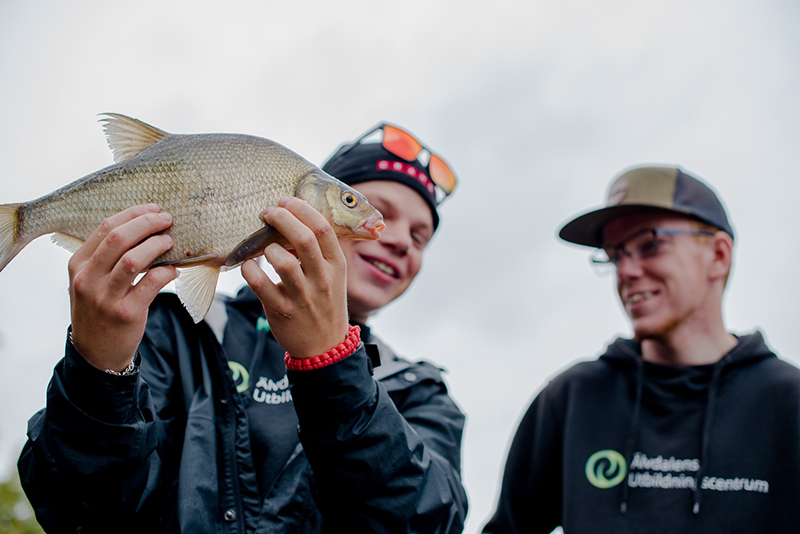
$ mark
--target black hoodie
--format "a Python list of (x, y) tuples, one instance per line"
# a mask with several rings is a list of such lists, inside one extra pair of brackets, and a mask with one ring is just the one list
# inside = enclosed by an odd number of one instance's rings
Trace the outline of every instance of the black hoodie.
[(551, 381), (534, 401), (521, 422), (510, 449), (497, 511), (485, 528), (484, 533), (546, 533), (561, 525), (565, 534), (588, 533), (779, 533), (800, 532), (800, 371), (771, 353), (760, 333), (740, 337), (737, 346), (712, 366), (667, 366), (642, 361), (640, 343), (618, 338), (597, 361), (579, 363)]

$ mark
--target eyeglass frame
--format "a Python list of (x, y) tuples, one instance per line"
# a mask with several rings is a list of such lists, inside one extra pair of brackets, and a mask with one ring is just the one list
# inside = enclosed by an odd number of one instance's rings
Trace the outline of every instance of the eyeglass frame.
[[(609, 266), (617, 268), (622, 255), (634, 260), (639, 260), (654, 257), (658, 252), (658, 246), (652, 254), (648, 255), (643, 254), (637, 250), (635, 254), (626, 250), (626, 246), (633, 240), (639, 236), (648, 232), (652, 233), (652, 242), (658, 243), (657, 237), (662, 236), (691, 235), (702, 236), (713, 236), (720, 230), (714, 231), (703, 229), (679, 229), (657, 228), (645, 228), (635, 233), (616, 245), (605, 247), (600, 247), (593, 251), (589, 258), (591, 264), (595, 271), (601, 274), (606, 274), (606, 271), (600, 271), (597, 269)], [(608, 252), (609, 248), (614, 254), (614, 260)], [(605, 254), (606, 259), (597, 258), (601, 254)]]
[[(382, 121), (371, 128), (344, 148), (341, 152), (337, 153), (335, 157), (341, 157), (348, 153), (361, 143), (365, 139), (377, 131), (382, 130), (387, 126), (395, 128), (407, 134), (423, 148), (413, 161), (419, 161), (421, 165), (423, 162), (419, 156), (423, 151), (428, 153), (428, 161), (423, 165), (433, 186), (444, 194), (440, 199), (435, 193), (433, 196), (437, 205), (441, 204), (455, 189), (455, 185), (458, 181), (454, 171), (450, 165), (437, 153), (432, 151), (413, 134), (406, 129), (390, 122)], [(449, 193), (441, 186), (434, 181), (430, 171), (430, 155), (434, 155), (444, 163), (454, 178), (454, 185)], [(386, 150), (394, 156), (406, 160), (384, 147), (382, 139), (379, 144)]]

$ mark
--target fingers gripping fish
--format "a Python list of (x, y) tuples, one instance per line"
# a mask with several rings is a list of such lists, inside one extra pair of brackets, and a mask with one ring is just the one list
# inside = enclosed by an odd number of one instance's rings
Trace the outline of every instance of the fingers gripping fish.
[(182, 271), (175, 283), (178, 295), (196, 323), (201, 321), (211, 306), (219, 274), (261, 254), (269, 242), (286, 242), (274, 229), (266, 225), (260, 216), (267, 206), (276, 205), (283, 196), (294, 196), (304, 199), (327, 218), (340, 239), (377, 239), (385, 226), (381, 215), (362, 194), (334, 178), (292, 151), (268, 139), (240, 134), (171, 134), (136, 119), (108, 112), (103, 119), (105, 133), (116, 163), (86, 176), (38, 199), (23, 203), (0, 205), (0, 271), (33, 239), (51, 233), (55, 243), (73, 252), (78, 249), (104, 219), (133, 205), (155, 202), (173, 217), (174, 223), (166, 232), (173, 239), (173, 247), (157, 258), (151, 267), (171, 264)]

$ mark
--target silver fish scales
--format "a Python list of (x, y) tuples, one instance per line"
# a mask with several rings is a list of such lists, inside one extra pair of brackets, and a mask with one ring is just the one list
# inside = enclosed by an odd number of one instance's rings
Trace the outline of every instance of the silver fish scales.
[(267, 206), (274, 205), (284, 196), (296, 196), (305, 200), (327, 217), (340, 239), (377, 239), (384, 226), (381, 216), (360, 193), (325, 173), (292, 151), (268, 139), (240, 134), (170, 134), (140, 121), (118, 114), (105, 114), (105, 131), (117, 163), (88, 175), (38, 199), (26, 203), (0, 205), (0, 271), (26, 245), (38, 236), (54, 233), (53, 241), (71, 251), (77, 250), (104, 218), (133, 205), (154, 202), (173, 215), (174, 223), (167, 231), (174, 243), (173, 248), (157, 258), (153, 265), (174, 265), (182, 270), (175, 287), (179, 296), (197, 323), (202, 319), (210, 306), (219, 272), (260, 254), (269, 242), (282, 241), (281, 236), (261, 220), (260, 215)]

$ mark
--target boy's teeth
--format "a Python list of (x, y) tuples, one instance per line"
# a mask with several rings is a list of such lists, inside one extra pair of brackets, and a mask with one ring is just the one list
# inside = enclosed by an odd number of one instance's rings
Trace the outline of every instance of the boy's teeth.
[(644, 300), (652, 296), (654, 294), (651, 292), (646, 292), (644, 293), (639, 293), (632, 295), (629, 299), (629, 303), (634, 304), (635, 304)]
[(371, 259), (369, 262), (381, 271), (391, 276), (396, 276), (395, 270), (390, 266), (378, 260)]

